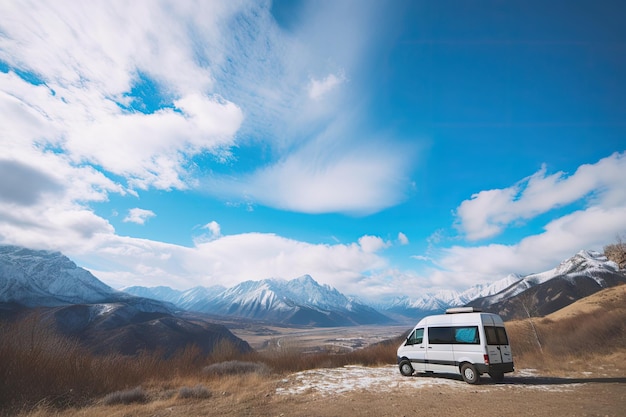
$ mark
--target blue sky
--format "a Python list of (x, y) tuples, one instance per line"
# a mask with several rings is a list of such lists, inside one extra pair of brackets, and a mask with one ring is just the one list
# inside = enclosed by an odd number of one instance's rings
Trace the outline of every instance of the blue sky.
[(525, 274), (549, 269), (582, 249), (598, 250), (626, 235), (626, 35), (621, 19), (626, 9), (620, 1), (413, 1), (335, 1), (123, 2), (109, 1), (1, 2), (0, 7), (0, 207), (0, 243), (59, 250), (113, 287), (166, 285), (180, 289), (276, 277), (288, 279), (307, 274), (346, 293), (374, 301), (402, 294), (414, 297), (441, 289), (465, 289), (474, 284), (493, 282), (511, 273)]

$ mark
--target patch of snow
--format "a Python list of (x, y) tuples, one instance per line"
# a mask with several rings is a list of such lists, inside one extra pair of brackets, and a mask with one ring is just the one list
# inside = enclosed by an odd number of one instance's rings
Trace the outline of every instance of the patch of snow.
[(97, 316), (102, 316), (112, 311), (116, 308), (116, 304), (110, 303), (108, 304), (98, 304), (94, 306), (95, 312)]
[(339, 368), (316, 369), (299, 372), (282, 381), (288, 386), (276, 388), (276, 394), (297, 395), (312, 392), (326, 396), (360, 390), (390, 391), (402, 387), (409, 387), (418, 388), (442, 385), (457, 385), (459, 381), (437, 378), (408, 378), (400, 376), (397, 366), (375, 367), (368, 367), (352, 365)]
[[(565, 382), (561, 384), (550, 382), (542, 383), (536, 369), (525, 369), (517, 370), (510, 378), (506, 378), (504, 383), (488, 383), (490, 377), (484, 376), (486, 383), (477, 386), (466, 383), (459, 378), (423, 375), (408, 377), (402, 377), (396, 365), (391, 365), (380, 367), (368, 367), (356, 365), (351, 365), (338, 368), (329, 368), (309, 370), (295, 373), (280, 381), (280, 387), (276, 388), (276, 394), (283, 395), (290, 395), (315, 394), (323, 396), (329, 396), (363, 390), (373, 390), (379, 392), (389, 392), (400, 389), (419, 389), (444, 386), (449, 389), (462, 390), (535, 390), (557, 392), (570, 391), (582, 384), (573, 384)], [(528, 383), (524, 378), (538, 378), (536, 383)], [(518, 384), (514, 378), (521, 379)]]

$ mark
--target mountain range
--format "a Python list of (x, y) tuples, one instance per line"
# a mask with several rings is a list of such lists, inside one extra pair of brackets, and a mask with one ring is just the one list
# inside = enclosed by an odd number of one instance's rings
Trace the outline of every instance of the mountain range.
[(117, 353), (131, 355), (144, 351), (157, 351), (168, 356), (192, 344), (205, 353), (211, 352), (216, 345), (226, 342), (243, 353), (251, 350), (248, 343), (236, 337), (224, 326), (196, 318), (184, 317), (173, 304), (149, 298), (136, 296), (112, 289), (59, 252), (34, 250), (13, 246), (0, 246), (0, 319), (23, 319), (28, 316), (53, 327), (63, 334), (77, 339), (86, 347), (97, 353)]
[(347, 297), (335, 289), (327, 285), (321, 285), (308, 274), (292, 280), (268, 279), (257, 281), (246, 281), (229, 288), (216, 286), (207, 288), (198, 287), (183, 292), (164, 287), (149, 288), (143, 287), (128, 287), (123, 290), (129, 294), (146, 296), (170, 302), (183, 309), (220, 316), (232, 316), (290, 325), (299, 325), (323, 327), (345, 326), (371, 324), (387, 324), (393, 322), (392, 319), (354, 298)]
[(404, 296), (371, 306), (352, 297), (347, 297), (328, 285), (320, 285), (311, 277), (307, 275), (288, 281), (277, 279), (267, 279), (259, 281), (247, 281), (230, 288), (218, 287), (199, 287), (183, 292), (166, 287), (128, 287), (123, 290), (131, 294), (154, 298), (169, 302), (183, 309), (217, 315), (262, 320), (291, 325), (336, 326), (363, 324), (383, 324), (391, 322), (413, 322), (426, 315), (441, 313), (450, 307), (471, 306), (500, 314), (506, 319), (548, 314), (570, 303), (602, 289), (626, 282), (626, 273), (600, 253), (582, 250), (552, 270), (524, 276), (511, 274), (493, 283), (474, 286), (462, 291), (446, 290), (424, 295), (414, 299)]
[(556, 311), (578, 300), (593, 294), (602, 289), (626, 283), (626, 274), (624, 270), (620, 270), (616, 262), (608, 261), (606, 257), (596, 252), (588, 251), (580, 251), (574, 256), (560, 263), (557, 267), (545, 272), (527, 275), (501, 291), (491, 295), (480, 297), (470, 301), (467, 305), (500, 314), (505, 320), (533, 316), (543, 316)]
[[(68, 333), (77, 332), (86, 340), (101, 338), (100, 330), (117, 323), (121, 326), (134, 326), (158, 319), (164, 328), (175, 329), (172, 319), (191, 321), (189, 312), (233, 319), (257, 320), (286, 325), (321, 327), (414, 322), (425, 315), (439, 313), (450, 307), (468, 305), (501, 314), (505, 319), (547, 314), (601, 289), (626, 282), (626, 273), (598, 252), (581, 251), (549, 271), (524, 276), (512, 274), (490, 284), (477, 285), (463, 291), (447, 290), (421, 296), (417, 298), (399, 297), (383, 304), (371, 305), (343, 294), (328, 285), (321, 285), (308, 275), (289, 280), (273, 278), (256, 281), (246, 281), (229, 288), (220, 286), (192, 288), (183, 292), (166, 287), (129, 287), (120, 292), (111, 288), (58, 252), (37, 251), (11, 246), (0, 246), (0, 315), (12, 305), (27, 307), (45, 307), (55, 309), (47, 316), (64, 317), (58, 326)], [(126, 350), (141, 349), (141, 342), (137, 342), (135, 347)], [(147, 334), (145, 328), (132, 334)], [(77, 304), (90, 306), (81, 308), (70, 307)], [(189, 329), (197, 329), (190, 321)], [(81, 328), (79, 323), (86, 323), (87, 327)]]

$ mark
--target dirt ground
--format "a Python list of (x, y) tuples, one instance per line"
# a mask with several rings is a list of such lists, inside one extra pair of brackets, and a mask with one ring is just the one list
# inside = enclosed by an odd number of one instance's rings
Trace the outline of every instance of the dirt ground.
[[(534, 370), (522, 370), (506, 378), (503, 383), (496, 384), (487, 377), (483, 378), (480, 385), (468, 385), (458, 377), (447, 375), (419, 375), (407, 378), (399, 376), (395, 366), (378, 368), (349, 367), (325, 371), (311, 371), (295, 375), (283, 382), (286, 388), (279, 387), (272, 401), (268, 401), (268, 415), (301, 416), (337, 416), (341, 415), (378, 416), (417, 416), (487, 415), (548, 416), (626, 416), (626, 377), (605, 376), (599, 377), (588, 375), (576, 378), (544, 377), (535, 374)], [(286, 403), (275, 397), (288, 394)]]

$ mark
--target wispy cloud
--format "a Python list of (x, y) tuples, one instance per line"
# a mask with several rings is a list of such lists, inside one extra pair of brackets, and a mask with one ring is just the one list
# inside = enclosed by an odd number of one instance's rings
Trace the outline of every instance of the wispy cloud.
[(336, 88), (345, 81), (345, 75), (341, 72), (338, 74), (329, 74), (324, 78), (320, 80), (312, 78), (310, 82), (308, 91), (309, 97), (315, 100), (319, 99)]
[(209, 231), (212, 237), (219, 237), (221, 234), (221, 229), (220, 225), (216, 222), (212, 221), (208, 223), (202, 228)]
[(378, 152), (361, 149), (353, 149), (337, 155), (311, 152), (306, 150), (291, 155), (284, 161), (255, 173), (246, 184), (249, 189), (246, 193), (262, 204), (288, 210), (309, 213), (341, 212), (362, 215), (369, 214), (397, 204), (405, 198), (407, 179), (401, 167), (409, 162), (402, 157), (382, 149)]

